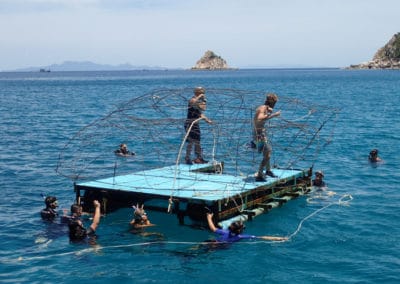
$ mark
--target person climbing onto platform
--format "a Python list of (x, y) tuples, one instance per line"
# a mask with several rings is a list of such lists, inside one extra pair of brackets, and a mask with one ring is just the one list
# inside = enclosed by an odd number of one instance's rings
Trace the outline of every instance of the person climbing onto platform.
[[(203, 113), (206, 109), (206, 102), (205, 89), (202, 87), (196, 87), (194, 90), (194, 96), (189, 100), (188, 105), (187, 118), (184, 125), (185, 131), (188, 136), (186, 140), (187, 144), (185, 159), (185, 163), (190, 165), (194, 163), (199, 164), (203, 164), (209, 162), (203, 159), (201, 144), (201, 134), (199, 120), (200, 118), (205, 120), (207, 123), (212, 124), (212, 121), (206, 117)], [(196, 157), (192, 162), (191, 158), (191, 154), (193, 146)]]
[(85, 240), (87, 237), (92, 244), (96, 238), (96, 236), (95, 232), (100, 222), (101, 213), (100, 212), (100, 205), (99, 201), (95, 200), (94, 199), (93, 203), (95, 210), (92, 223), (89, 228), (85, 228), (82, 222), (79, 218), (72, 218), (68, 225), (69, 229), (69, 235), (70, 241), (74, 241), (73, 242)]
[(273, 112), (273, 108), (278, 100), (278, 96), (274, 93), (268, 93), (264, 104), (257, 107), (255, 115), (253, 121), (254, 126), (253, 135), (254, 144), (257, 146), (258, 152), (263, 154), (263, 159), (260, 164), (256, 178), (256, 181), (267, 181), (263, 172), (264, 168), (266, 168), (266, 175), (272, 177), (277, 177), (271, 170), (270, 160), (272, 149), (270, 141), (268, 140), (265, 125), (266, 121), (272, 118), (280, 116), (281, 111)]
[(120, 144), (120, 145), (119, 149), (115, 150), (114, 153), (119, 156), (124, 157), (134, 156), (135, 154), (135, 152), (133, 152), (129, 151), (126, 144), (124, 143)]
[(242, 239), (261, 239), (271, 241), (285, 241), (289, 239), (287, 237), (267, 236), (256, 236), (252, 235), (242, 234), (245, 227), (241, 221), (232, 222), (227, 230), (218, 228), (214, 224), (212, 219), (213, 217), (213, 213), (207, 213), (207, 220), (210, 230), (219, 236), (215, 241), (222, 243), (230, 243), (238, 241)]
[(324, 175), (324, 173), (320, 170), (315, 172), (315, 178), (312, 182), (312, 185), (318, 187), (325, 187), (327, 186), (325, 182), (323, 181)]

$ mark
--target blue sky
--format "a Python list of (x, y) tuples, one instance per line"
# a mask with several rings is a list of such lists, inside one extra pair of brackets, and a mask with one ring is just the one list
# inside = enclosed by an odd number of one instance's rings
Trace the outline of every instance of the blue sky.
[(33, 66), (45, 66), (66, 61), (91, 61), (96, 63), (117, 65), (125, 63), (172, 68), (191, 68), (206, 50), (211, 50), (224, 58), (231, 67), (245, 68), (258, 67), (342, 67), (370, 60), (378, 48), (382, 47), (395, 33), (400, 32), (400, 1), (395, 0), (211, 0), (35, 0), (0, 0), (0, 70), (9, 70)]

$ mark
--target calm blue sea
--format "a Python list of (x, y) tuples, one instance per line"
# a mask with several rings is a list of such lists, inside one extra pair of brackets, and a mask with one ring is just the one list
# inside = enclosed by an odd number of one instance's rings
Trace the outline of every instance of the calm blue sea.
[[(304, 69), (280, 70), (243, 70), (216, 72), (169, 71), (0, 73), (0, 182), (1, 186), (0, 211), (0, 283), (8, 283), (236, 283), (400, 283), (400, 188), (399, 184), (400, 176), (400, 71), (354, 71), (334, 69)], [(73, 183), (55, 172), (59, 154), (66, 142), (84, 126), (112, 111), (117, 105), (156, 89), (171, 88), (191, 88), (200, 85), (207, 87), (259, 91), (273, 91), (281, 95), (340, 109), (332, 142), (320, 152), (313, 167), (324, 170), (331, 195), (314, 193), (294, 200), (246, 224), (246, 232), (255, 235), (295, 235), (287, 242), (280, 243), (262, 242), (239, 242), (226, 249), (208, 250), (198, 244), (214, 236), (207, 230), (200, 230), (178, 225), (175, 216), (156, 212), (150, 212), (152, 222), (158, 225), (149, 231), (157, 234), (149, 236), (134, 235), (129, 232), (128, 223), (132, 216), (131, 209), (121, 209), (102, 218), (98, 231), (98, 246), (70, 244), (65, 226), (44, 223), (38, 214), (44, 205), (42, 195), (52, 194), (58, 197), (61, 208), (68, 208), (74, 199)], [(378, 148), (385, 163), (374, 166), (368, 163), (367, 156), (371, 148)], [(338, 201), (347, 193), (354, 199), (344, 204)]]

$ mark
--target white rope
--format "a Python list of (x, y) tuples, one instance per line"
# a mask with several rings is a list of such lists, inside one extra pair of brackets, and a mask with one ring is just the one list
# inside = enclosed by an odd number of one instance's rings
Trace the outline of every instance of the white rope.
[[(95, 253), (103, 250), (110, 249), (126, 248), (133, 247), (155, 245), (164, 245), (168, 244), (183, 245), (198, 245), (196, 246), (205, 245), (212, 245), (234, 244), (229, 242), (215, 242), (217, 243), (206, 241), (201, 242), (181, 241), (152, 241), (148, 242), (134, 243), (129, 244), (109, 246), (104, 246), (96, 245), (92, 247), (74, 251), (70, 251), (62, 253), (32, 256), (20, 256), (16, 258), (10, 259), (0, 259), (0, 263), (14, 263), (24, 261), (40, 260), (58, 257), (63, 256), (74, 255), (79, 256), (85, 253)], [(263, 240), (261, 241), (244, 241), (239, 243), (246, 244), (250, 244), (275, 242), (283, 242), (281, 241), (273, 241)]]
[(173, 181), (173, 185), (172, 189), (168, 203), (169, 203), (168, 206), (167, 212), (170, 213), (172, 208), (173, 202), (172, 198), (175, 192), (175, 186), (177, 177), (178, 169), (181, 157), (181, 154), (183, 150), (185, 143), (194, 124), (198, 122), (203, 119), (205, 118), (201, 117), (192, 122), (185, 135), (183, 139), (180, 147), (179, 150), (175, 165), (174, 177)]
[[(348, 206), (349, 202), (354, 198), (349, 194), (345, 194), (336, 202), (331, 203), (315, 211), (301, 220), (297, 228), (292, 234), (288, 236), (288, 239), (290, 239), (293, 237), (299, 232), (301, 228), (303, 223), (310, 218), (320, 212), (333, 205), (339, 205), (339, 206), (343, 205)], [(343, 200), (344, 198), (348, 198), (348, 200), (344, 201)]]
[[(208, 242), (198, 242), (176, 241), (154, 241), (150, 242), (145, 242), (129, 244), (109, 246), (103, 247), (98, 245), (93, 247), (87, 248), (80, 250), (55, 254), (32, 256), (21, 256), (15, 259), (0, 259), (0, 263), (10, 263), (23, 261), (38, 260), (52, 258), (60, 256), (73, 255), (80, 255), (86, 253), (96, 252), (104, 249), (121, 248), (133, 247), (140, 246), (162, 244), (167, 244), (190, 245), (204, 245), (215, 244)], [(320, 212), (333, 205), (348, 206), (350, 201), (354, 198), (349, 194), (344, 194), (337, 202), (333, 202), (315, 211), (301, 220), (296, 230), (292, 234), (287, 237), (287, 240), (280, 241), (276, 241), (272, 240), (270, 241), (266, 240), (241, 242), (239, 243), (246, 244), (271, 243), (284, 242), (294, 237), (300, 230), (304, 222)]]

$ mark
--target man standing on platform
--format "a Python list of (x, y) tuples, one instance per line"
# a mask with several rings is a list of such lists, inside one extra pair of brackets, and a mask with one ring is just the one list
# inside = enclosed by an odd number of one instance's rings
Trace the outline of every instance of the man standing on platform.
[[(199, 121), (199, 119), (204, 119), (207, 123), (211, 124), (213, 122), (202, 113), (206, 110), (206, 104), (205, 89), (202, 87), (196, 87), (194, 90), (194, 94), (192, 98), (188, 101), (188, 107), (187, 118), (184, 125), (185, 130), (188, 135), (186, 142), (188, 143), (187, 146), (185, 159), (185, 163), (190, 165), (194, 163), (199, 164), (203, 164), (208, 162), (203, 159), (202, 153), (201, 144), (200, 145), (201, 135)], [(193, 145), (196, 158), (192, 161), (190, 158)]]
[(258, 107), (257, 107), (253, 122), (254, 124), (254, 142), (257, 148), (259, 153), (263, 153), (263, 159), (260, 164), (257, 175), (256, 181), (267, 181), (263, 172), (264, 168), (266, 168), (266, 175), (272, 177), (276, 177), (271, 170), (270, 160), (272, 149), (270, 141), (268, 140), (265, 125), (266, 121), (272, 118), (280, 116), (281, 112), (279, 111), (273, 113), (273, 109), (278, 99), (277, 95), (273, 93), (268, 93), (264, 104)]

